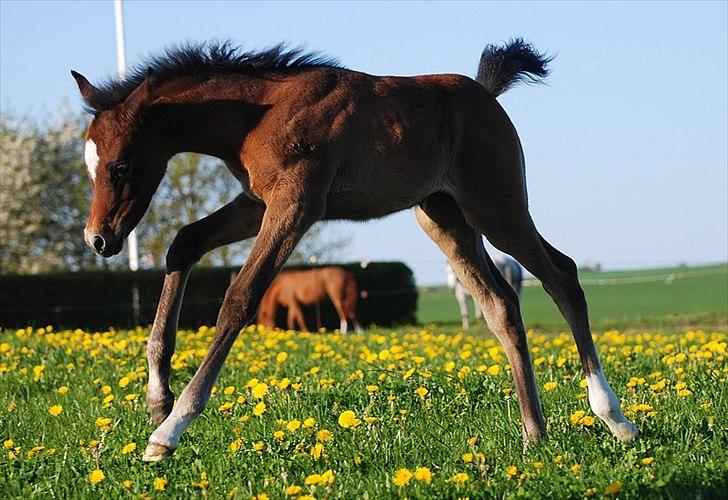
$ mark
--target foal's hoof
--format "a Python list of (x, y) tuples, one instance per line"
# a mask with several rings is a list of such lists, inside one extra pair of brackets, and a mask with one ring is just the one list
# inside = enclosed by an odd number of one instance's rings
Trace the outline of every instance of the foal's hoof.
[(619, 423), (613, 426), (611, 430), (615, 437), (617, 437), (620, 441), (627, 442), (631, 441), (639, 437), (640, 433), (639, 428), (630, 422), (626, 421), (625, 422)]
[(167, 457), (173, 454), (175, 450), (166, 446), (162, 444), (153, 442), (149, 442), (143, 455), (142, 460), (146, 462), (158, 462)]

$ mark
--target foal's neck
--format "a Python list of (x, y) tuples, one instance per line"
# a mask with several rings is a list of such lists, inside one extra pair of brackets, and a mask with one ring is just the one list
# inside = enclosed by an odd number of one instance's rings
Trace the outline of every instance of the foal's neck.
[(233, 78), (229, 77), (215, 78), (204, 80), (173, 82), (164, 86), (159, 90), (162, 97), (149, 110), (148, 122), (149, 140), (159, 144), (170, 157), (178, 153), (191, 152), (213, 156), (228, 162), (238, 162), (240, 147), (249, 130), (254, 126), (268, 107), (256, 103), (261, 102), (267, 86), (265, 80), (237, 75)]

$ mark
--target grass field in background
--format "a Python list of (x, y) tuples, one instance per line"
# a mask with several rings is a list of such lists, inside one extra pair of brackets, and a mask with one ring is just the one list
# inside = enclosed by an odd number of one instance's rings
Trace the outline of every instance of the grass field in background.
[[(617, 442), (589, 409), (580, 368), (570, 336), (531, 334), (530, 342), (551, 438), (523, 454), (518, 409), (506, 360), (493, 338), (482, 333), (458, 334), (456, 328), (433, 327), (369, 331), (363, 335), (313, 334), (248, 329), (237, 341), (206, 410), (186, 432), (175, 455), (157, 465), (140, 461), (151, 427), (147, 421), (144, 400), (146, 330), (97, 333), (79, 331), (4, 331), (0, 336), (0, 489), (4, 498), (186, 498), (207, 495), (213, 498), (320, 498), (580, 498), (715, 498), (728, 488), (728, 373), (725, 332), (698, 332), (623, 334), (614, 331), (597, 336), (606, 372), (620, 397), (626, 414), (639, 426), (644, 436), (628, 444)], [(177, 395), (198, 364), (209, 342), (210, 330), (181, 332), (173, 365), (173, 388)]]
[[(708, 325), (725, 328), (728, 311), (728, 264), (710, 266), (614, 272), (579, 272), (589, 306), (591, 321), (596, 329), (620, 328), (626, 325), (633, 327), (680, 327), (693, 324)], [(521, 303), (524, 320), (527, 328), (565, 329), (566, 325), (553, 302), (540, 285), (523, 287)], [(452, 324), (460, 322), (458, 307), (454, 295), (444, 287), (420, 288), (418, 307), (418, 322), (423, 323)], [(613, 280), (613, 284), (596, 283)], [(472, 301), (470, 301), (472, 319)]]

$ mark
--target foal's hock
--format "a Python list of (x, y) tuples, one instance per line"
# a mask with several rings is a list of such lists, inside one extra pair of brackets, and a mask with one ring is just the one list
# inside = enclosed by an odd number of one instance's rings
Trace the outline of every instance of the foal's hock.
[[(494, 266), (483, 246), (482, 235), (521, 263), (541, 281), (570, 325), (587, 377), (591, 407), (618, 438), (628, 440), (638, 435), (637, 428), (624, 418), (618, 400), (603, 375), (590, 332), (586, 304), (573, 261), (550, 245), (537, 231), (528, 212), (522, 150), (515, 129), (495, 97), (520, 81), (537, 82), (546, 75), (549, 59), (518, 38), (502, 46), (486, 46), (475, 79), (453, 74), (406, 77), (374, 76), (346, 69), (332, 60), (278, 46), (262, 52), (242, 52), (227, 43), (187, 45), (152, 56), (122, 80), (112, 80), (97, 88), (77, 72), (72, 72), (88, 110), (95, 115), (86, 134), (86, 160), (93, 197), (84, 237), (91, 248), (105, 258), (120, 253), (124, 239), (142, 218), (173, 154), (193, 151), (221, 158), (240, 183), (242, 194), (216, 212), (181, 229), (168, 250), (166, 278), (148, 345), (149, 378), (147, 398), (152, 421), (160, 424), (151, 436), (143, 459), (156, 462), (174, 451), (185, 428), (203, 411), (220, 370), (241, 328), (253, 320), (261, 298), (305, 231), (319, 219), (368, 220), (413, 207), (418, 222), (451, 261), (456, 274), (485, 313), (488, 324), (503, 345), (511, 367), (520, 406), (523, 436), (526, 443), (544, 437), (546, 432), (517, 297)], [(182, 298), (191, 267), (209, 250), (258, 235), (249, 258), (225, 295), (209, 351), (173, 408), (174, 396), (169, 387), (170, 366)]]

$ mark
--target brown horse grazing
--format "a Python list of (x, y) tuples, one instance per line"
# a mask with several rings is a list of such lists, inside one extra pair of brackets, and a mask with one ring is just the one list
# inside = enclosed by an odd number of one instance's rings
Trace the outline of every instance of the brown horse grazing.
[[(508, 357), (520, 407), (523, 437), (526, 443), (547, 436), (517, 295), (504, 280), (485, 251), (481, 235), (486, 236), (498, 249), (513, 256), (540, 280), (570, 325), (587, 379), (591, 407), (619, 439), (628, 440), (638, 435), (637, 427), (625, 419), (618, 400), (604, 377), (591, 335), (586, 303), (574, 262), (549, 244), (538, 232), (528, 211), (523, 154), (516, 130), (496, 98), (516, 82), (546, 77), (548, 59), (518, 38), (502, 47), (489, 46), (483, 51), (476, 79), (450, 74), (407, 77), (374, 76), (342, 68), (331, 61), (277, 47), (260, 53), (241, 53), (227, 45), (185, 46), (156, 56), (121, 81), (111, 81), (98, 88), (78, 73), (73, 73), (87, 108), (95, 114), (86, 134), (86, 158), (93, 195), (84, 238), (97, 253), (108, 258), (120, 252), (124, 239), (141, 219), (164, 174), (168, 159), (180, 152), (190, 151), (220, 157), (241, 183), (243, 191), (235, 200), (208, 216), (181, 229), (168, 251), (164, 287), (148, 343), (149, 380), (147, 398), (153, 422), (162, 422), (152, 434), (143, 459), (155, 462), (174, 451), (185, 428), (204, 410), (222, 365), (242, 327), (253, 321), (263, 295), (306, 230), (319, 219), (372, 219), (415, 206), (417, 222), (452, 262), (455, 272), (485, 313), (489, 327), (500, 340)], [(206, 251), (257, 235), (251, 254), (224, 297), (209, 350), (175, 405), (168, 379), (180, 306), (190, 268)]]
[(287, 321), (287, 327), (292, 330), (298, 326), (301, 331), (308, 331), (306, 326), (304, 317), (300, 306), (312, 306), (320, 303), (328, 297), (331, 301), (340, 319), (340, 333), (345, 334), (348, 329), (348, 321), (352, 322), (357, 332), (362, 330), (355, 313), (358, 296), (358, 290), (356, 282), (352, 274), (340, 267), (331, 266), (307, 270), (294, 270), (281, 272), (274, 280), (261, 301), (258, 313), (257, 322), (271, 328), (275, 328), (275, 318), (279, 305), (288, 308)]

